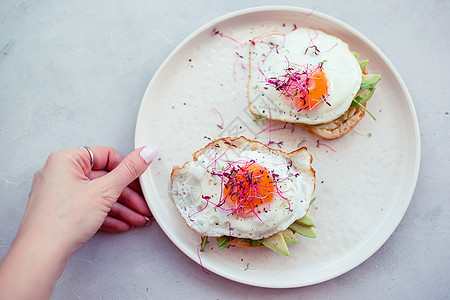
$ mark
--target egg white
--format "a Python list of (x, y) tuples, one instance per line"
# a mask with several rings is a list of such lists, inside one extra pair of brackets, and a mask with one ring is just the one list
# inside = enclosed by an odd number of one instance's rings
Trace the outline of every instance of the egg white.
[[(310, 167), (311, 157), (305, 148), (292, 154), (286, 154), (280, 151), (275, 151), (263, 145), (241, 138), (232, 143), (237, 147), (233, 147), (221, 140), (212, 143), (205, 148), (196, 153), (196, 158), (173, 172), (172, 177), (171, 195), (177, 207), (188, 226), (202, 235), (215, 237), (230, 236), (255, 240), (268, 237), (285, 229), (296, 220), (303, 217), (307, 212), (315, 186), (315, 177), (314, 172)], [(220, 207), (215, 207), (221, 198), (222, 183), (220, 177), (210, 174), (214, 170), (220, 170), (231, 162), (251, 159), (271, 172), (278, 175), (280, 179), (287, 179), (277, 183), (278, 188), (282, 193), (283, 197), (288, 198), (290, 203), (274, 192), (272, 203), (265, 205), (263, 210), (257, 212), (257, 216), (252, 213), (250, 216), (242, 217), (227, 210), (226, 204)], [(211, 197), (208, 201), (204, 197)]]
[[(311, 125), (327, 123), (336, 119), (347, 111), (360, 87), (362, 76), (362, 72), (357, 60), (349, 49), (348, 45), (339, 39), (317, 30), (305, 28), (299, 28), (284, 35), (276, 32), (267, 34), (262, 37), (254, 39), (255, 43), (251, 46), (250, 57), (250, 77), (248, 87), (248, 94), (250, 110), (255, 115), (277, 120)], [(329, 83), (327, 101), (330, 105), (322, 102), (311, 110), (307, 109), (299, 111), (290, 104), (290, 100), (284, 96), (272, 86), (267, 85), (265, 78), (278, 77), (286, 74), (285, 68), (293, 64), (300, 68), (317, 67), (320, 63)]]

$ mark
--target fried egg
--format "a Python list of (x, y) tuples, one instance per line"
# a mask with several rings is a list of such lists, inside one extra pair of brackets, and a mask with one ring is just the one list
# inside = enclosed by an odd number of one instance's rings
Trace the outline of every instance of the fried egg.
[(171, 176), (171, 195), (175, 204), (188, 226), (202, 235), (215, 237), (228, 236), (257, 240), (271, 236), (289, 227), (294, 221), (303, 217), (309, 209), (309, 205), (315, 188), (315, 173), (311, 166), (312, 158), (305, 147), (290, 153), (286, 153), (268, 147), (258, 142), (251, 141), (243, 137), (237, 138), (224, 138), (213, 141), (193, 155), (193, 160), (188, 162), (181, 167), (174, 166)]
[(358, 62), (346, 43), (335, 37), (316, 30), (305, 28), (299, 28), (286, 34), (276, 31), (264, 34), (252, 40), (250, 52), (250, 77), (248, 87), (248, 97), (251, 112), (258, 116), (287, 122), (313, 125), (326, 123), (336, 119), (348, 110), (361, 84), (362, 72)]

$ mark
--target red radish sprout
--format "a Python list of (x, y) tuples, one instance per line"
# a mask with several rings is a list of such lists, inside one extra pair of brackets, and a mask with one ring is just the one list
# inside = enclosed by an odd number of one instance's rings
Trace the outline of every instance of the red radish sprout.
[(219, 158), (220, 159), (231, 147), (230, 145), (219, 157), (214, 159), (214, 160), (211, 164), (207, 166), (207, 170), (212, 164), (215, 164)]
[(221, 114), (216, 108), (212, 107), (212, 108), (219, 116), (221, 120), (221, 125), (216, 124), (218, 125), (217, 126), (221, 129), (223, 129), (224, 124), (224, 120)]
[(214, 27), (213, 32), (215, 35), (219, 35), (221, 37), (226, 38), (232, 40), (232, 41), (237, 43), (241, 46), (243, 46), (243, 44), (235, 39), (229, 36), (222, 33), (218, 30), (215, 28)]
[[(278, 54), (278, 49), (279, 47), (283, 47), (285, 43), (285, 34), (278, 32), (269, 32), (257, 38), (259, 39), (250, 40), (250, 41), (254, 46), (257, 43), (265, 44), (271, 46), (270, 50), (268, 54), (265, 55), (268, 56), (270, 52), (272, 52), (273, 49), (275, 49)], [(270, 36), (281, 36), (283, 37), (283, 41), (280, 46), (271, 42), (261, 41), (265, 38), (269, 37)]]
[[(273, 125), (272, 124), (266, 127), (259, 132), (255, 134), (258, 135), (268, 130), (269, 130), (269, 132), (277, 131), (282, 130), (291, 129), (291, 133), (294, 132), (295, 128), (295, 124), (286, 122), (285, 123), (282, 127), (272, 129)], [(292, 128), (287, 128), (287, 124), (293, 125), (292, 126)], [(276, 125), (275, 123), (274, 125)]]
[[(272, 123), (271, 112), (270, 106), (268, 106), (269, 116), (269, 127), (272, 127)], [(271, 130), (269, 130), (269, 143), (271, 139)]]
[(282, 148), (283, 142), (284, 141), (277, 142), (273, 141), (269, 141), (268, 146), (273, 145), (271, 144), (276, 144), (277, 145), (281, 148)]
[(317, 141), (317, 147), (322, 146), (324, 146), (328, 148), (332, 151), (336, 153), (337, 151), (335, 150), (330, 146), (326, 144), (322, 143), (318, 140)]
[(197, 253), (199, 260), (200, 265), (202, 269), (202, 271), (208, 275), (211, 275), (204, 269), (200, 255), (200, 248), (202, 244), (203, 240), (202, 239), (202, 243), (201, 241), (197, 248)]
[[(295, 64), (291, 63), (285, 56), (287, 63), (287, 68), (284, 69), (286, 73), (278, 77), (267, 77), (259, 66), (260, 73), (262, 74), (264, 78), (263, 82), (273, 87), (280, 92), (280, 96), (283, 95), (297, 102), (295, 106), (299, 106), (298, 112), (307, 108), (312, 109), (321, 102), (325, 102), (326, 104), (330, 105), (327, 101), (327, 97), (325, 96), (318, 102), (312, 106), (311, 101), (308, 96), (309, 92), (308, 88), (310, 84), (310, 79), (313, 78), (315, 72), (322, 69), (323, 63), (319, 63), (317, 66), (307, 65), (300, 68)], [(324, 82), (322, 78), (319, 79)], [(298, 100), (295, 99), (297, 96)]]
[[(212, 175), (221, 177), (221, 198), (214, 208), (219, 208), (225, 211), (229, 211), (228, 217), (247, 207), (254, 200), (246, 198), (247, 191), (252, 190), (254, 191), (261, 203), (266, 204), (263, 197), (260, 188), (268, 187), (259, 183), (259, 179), (263, 177), (262, 171), (249, 171), (249, 167), (256, 164), (261, 169), (265, 169), (253, 160), (244, 160), (232, 161), (227, 161), (227, 166), (219, 171), (214, 168), (211, 172)], [(221, 206), (225, 203), (225, 199), (231, 196), (237, 196), (238, 200), (235, 207), (231, 208), (222, 208)], [(282, 195), (283, 193), (276, 184), (279, 180), (277, 175), (267, 170), (268, 174), (272, 176), (275, 189), (282, 199), (287, 200), (287, 198)], [(261, 221), (262, 221), (254, 208), (256, 206), (253, 202), (253, 206), (250, 205), (253, 214)], [(225, 195), (223, 188), (228, 186), (232, 188)], [(241, 174), (246, 178), (237, 180), (236, 174)], [(238, 187), (237, 191), (233, 190), (232, 187)], [(292, 176), (298, 176), (296, 174)]]
[(330, 51), (335, 48), (338, 44), (337, 41), (332, 47), (327, 50), (323, 51), (320, 52), (322, 53), (326, 53)]
[(302, 27), (307, 18), (312, 15), (315, 10), (315, 7), (313, 7), (313, 8), (310, 13), (309, 13), (304, 17), (299, 26), (300, 27)]
[(207, 196), (210, 198), (204, 198), (203, 194), (202, 197), (202, 198), (206, 200), (206, 204), (203, 208), (196, 212), (191, 215), (188, 216), (191, 221), (192, 221), (194, 220), (190, 217), (192, 217), (197, 214), (204, 210), (205, 208), (206, 210), (206, 208), (210, 202), (209, 199), (212, 197)]
[(307, 30), (310, 40), (310, 44), (313, 45), (314, 45), (313, 39), (314, 41), (318, 36), (318, 32), (316, 30), (312, 30), (315, 34), (315, 36), (313, 37), (311, 37), (310, 30)]
[(236, 79), (236, 66), (238, 62), (239, 58), (237, 57), (234, 62), (233, 67), (233, 79), (236, 83), (237, 80)]

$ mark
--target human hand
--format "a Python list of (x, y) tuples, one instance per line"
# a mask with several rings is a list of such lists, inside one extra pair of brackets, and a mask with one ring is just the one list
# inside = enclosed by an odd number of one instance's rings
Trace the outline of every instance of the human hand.
[(91, 147), (94, 157), (94, 164), (91, 169), (91, 159), (88, 151), (82, 148), (57, 151), (51, 153), (44, 167), (35, 174), (28, 203), (18, 234), (19, 235), (28, 231), (39, 231), (40, 235), (45, 234), (52, 238), (66, 240), (67, 245), (71, 245), (71, 254), (77, 250), (100, 229), (111, 231), (124, 231), (136, 226), (146, 225), (149, 220), (150, 212), (143, 198), (140, 194), (140, 186), (136, 179), (146, 170), (150, 162), (157, 154), (156, 148), (150, 147), (137, 149), (131, 153), (124, 159), (111, 147)]
[[(52, 290), (54, 284), (59, 277), (68, 258), (93, 236), (100, 229), (111, 231), (124, 231), (136, 226), (144, 226), (149, 222), (150, 212), (140, 192), (140, 187), (136, 180), (147, 168), (157, 153), (157, 149), (151, 146), (136, 149), (123, 159), (115, 150), (109, 147), (92, 147), (94, 162), (92, 169), (90, 153), (82, 148), (57, 151), (51, 153), (43, 168), (34, 175), (28, 203), (16, 237), (10, 250), (0, 266), (0, 278), (5, 278), (5, 270), (19, 271), (16, 277), (9, 275), (22, 285), (36, 280), (36, 276), (41, 276), (39, 284), (30, 284), (38, 289), (47, 288), (47, 293)], [(26, 274), (16, 269), (19, 262)], [(22, 283), (19, 276), (24, 276)], [(48, 274), (35, 274), (44, 272)]]

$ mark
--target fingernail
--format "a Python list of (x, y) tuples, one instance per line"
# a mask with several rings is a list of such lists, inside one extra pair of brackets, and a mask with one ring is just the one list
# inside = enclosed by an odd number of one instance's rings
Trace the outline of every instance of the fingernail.
[(140, 152), (140, 156), (143, 158), (146, 163), (147, 164), (148, 164), (155, 158), (158, 153), (158, 148), (155, 146), (154, 146), (150, 145), (152, 146), (147, 146), (143, 148)]
[(151, 223), (152, 222), (150, 218), (146, 216), (144, 216), (145, 220), (147, 221), (144, 226), (149, 226)]

